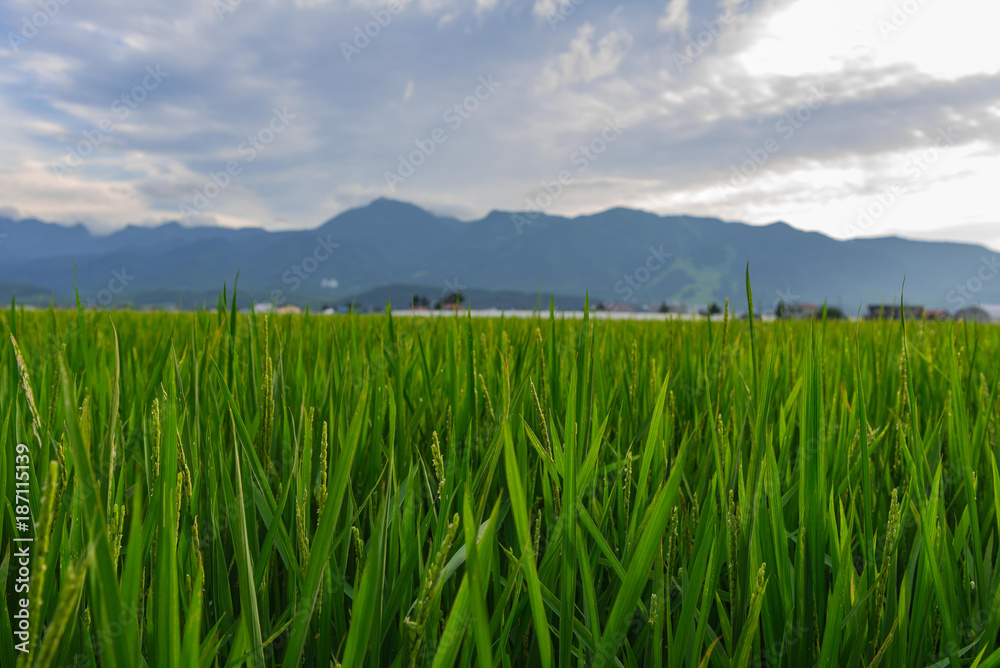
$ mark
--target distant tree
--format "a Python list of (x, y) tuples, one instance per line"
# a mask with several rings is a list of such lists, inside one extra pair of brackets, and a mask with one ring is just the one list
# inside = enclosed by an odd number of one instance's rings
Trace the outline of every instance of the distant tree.
[(786, 306), (784, 300), (779, 300), (777, 305), (775, 309), (775, 314), (777, 318), (784, 318), (786, 311)]
[(411, 296), (411, 308), (426, 307), (430, 307), (430, 300), (425, 296), (415, 294)]
[(459, 305), (465, 302), (465, 295), (460, 291), (455, 291), (453, 292), (449, 292), (438, 301), (435, 304), (434, 309), (439, 309), (446, 305)]
[(834, 320), (843, 320), (847, 318), (841, 308), (835, 307), (826, 307), (826, 315), (827, 319)]
[(716, 302), (712, 302), (708, 308), (708, 315), (714, 315), (722, 313), (722, 309)]
[(659, 306), (658, 311), (660, 313), (669, 313), (670, 309), (668, 305), (664, 302)]

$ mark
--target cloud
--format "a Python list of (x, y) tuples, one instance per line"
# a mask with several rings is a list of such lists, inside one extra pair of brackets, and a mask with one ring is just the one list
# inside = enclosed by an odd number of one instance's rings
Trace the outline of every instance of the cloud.
[(953, 79), (976, 74), (997, 74), (1000, 70), (1000, 54), (983, 57), (978, 52), (962, 45), (988, 43), (1000, 18), (1000, 4), (966, 0), (941, 3), (923, 1), (899, 2), (895, 0), (842, 0), (835, 7), (824, 0), (797, 0), (760, 20), (755, 43), (742, 54), (741, 60), (752, 74), (766, 76), (799, 76), (841, 70), (846, 67), (860, 67), (870, 70), (906, 65), (935, 78)]
[[(759, 0), (676, 0), (628, 4), (591, 0), (401, 0), (389, 14), (387, 0), (300, 0), (296, 3), (233, 1), (222, 19), (205, 0), (148, 0), (127, 13), (110, 0), (69, 3), (17, 51), (0, 41), (0, 204), (22, 215), (104, 229), (178, 219), (178, 207), (235, 159), (242, 169), (200, 215), (209, 224), (309, 227), (385, 193), (384, 174), (440, 126), (449, 136), (393, 196), (466, 219), (496, 208), (515, 209), (558, 174), (611, 117), (628, 116), (629, 128), (552, 204), (552, 213), (577, 214), (620, 205), (765, 223), (781, 217), (800, 227), (839, 234), (926, 149), (938, 129), (952, 124), (963, 137), (919, 177), (906, 181), (907, 192), (870, 232), (946, 230), (986, 240), (1000, 208), (990, 196), (1000, 169), (1000, 54), (968, 47), (990, 43), (1000, 8), (977, 0), (912, 5), (895, 0)], [(775, 125), (804, 102), (813, 86), (827, 86), (831, 97), (745, 185), (721, 198), (719, 183), (777, 132)], [(249, 162), (239, 149), (282, 106), (297, 116), (287, 129)], [(480, 78), (491, 75), (504, 84), (454, 130), (443, 115), (475, 93)], [(151, 65), (171, 75), (119, 119), (112, 105), (142, 82)], [(94, 144), (79, 167), (60, 177), (50, 167), (83, 142)], [(717, 27), (691, 67), (679, 73), (672, 56)], [(0, 5), (0, 21), (18, 31), (30, 1)], [(106, 118), (115, 124), (99, 141), (87, 140)], [(717, 22), (727, 8), (737, 15), (721, 28)], [(347, 63), (340, 44), (359, 49)]]
[(687, 33), (690, 23), (691, 18), (688, 4), (688, 0), (669, 0), (665, 12), (657, 22), (657, 26), (660, 32), (666, 33), (670, 32)]
[(535, 0), (532, 9), (534, 16), (540, 20), (546, 20), (555, 15), (563, 8), (569, 5), (572, 0)]
[(633, 43), (633, 37), (626, 29), (621, 28), (610, 31), (594, 43), (595, 27), (589, 23), (585, 23), (577, 32), (570, 44), (569, 50), (561, 54), (546, 66), (541, 75), (539, 83), (536, 87), (536, 92), (550, 92), (560, 87), (579, 82), (589, 82), (615, 73), (624, 59)]

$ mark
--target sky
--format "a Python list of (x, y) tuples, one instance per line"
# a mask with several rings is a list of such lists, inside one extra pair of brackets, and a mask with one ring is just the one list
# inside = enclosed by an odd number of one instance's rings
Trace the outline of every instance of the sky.
[(495, 209), (579, 215), (623, 205), (664, 214), (691, 214), (759, 224), (779, 221), (839, 238), (891, 235), (982, 243), (1000, 249), (1000, 151), (1000, 50), (994, 46), (1000, 3), (984, 0), (680, 0), (615, 4), (596, 0), (143, 0), (0, 0), (0, 216), (84, 224), (98, 232), (175, 220), (195, 224), (295, 229), (315, 227), (341, 212), (383, 196), (409, 201), (436, 213), (471, 221)]

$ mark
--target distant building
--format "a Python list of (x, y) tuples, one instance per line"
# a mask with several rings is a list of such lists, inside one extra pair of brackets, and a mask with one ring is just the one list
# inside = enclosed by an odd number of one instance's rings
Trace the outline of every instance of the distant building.
[(270, 302), (258, 304), (254, 304), (254, 312), (260, 314), (298, 314), (302, 313), (302, 309), (298, 306), (292, 305), (276, 306)]
[(908, 318), (915, 319), (924, 319), (926, 309), (922, 306), (908, 305), (901, 306), (896, 304), (884, 305), (879, 305), (869, 305), (866, 319), (871, 320), (900, 320), (904, 312)]
[(945, 309), (927, 309), (924, 313), (924, 318), (927, 320), (934, 320), (936, 321), (947, 320), (949, 316), (949, 312)]
[(810, 303), (797, 302), (799, 303), (785, 304), (780, 317), (787, 319), (809, 319), (814, 317), (818, 318), (822, 316), (823, 306)]
[(960, 320), (983, 323), (1000, 323), (1000, 305), (981, 305), (965, 308), (957, 311), (954, 317), (956, 320)]

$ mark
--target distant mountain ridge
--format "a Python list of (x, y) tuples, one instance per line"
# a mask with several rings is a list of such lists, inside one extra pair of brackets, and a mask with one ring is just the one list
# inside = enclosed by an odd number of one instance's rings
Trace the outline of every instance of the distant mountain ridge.
[(779, 300), (837, 304), (852, 313), (860, 304), (896, 302), (906, 276), (906, 302), (953, 309), (977, 303), (1000, 303), (1000, 256), (985, 247), (970, 244), (905, 240), (897, 237), (841, 241), (779, 223), (760, 226), (687, 216), (664, 216), (622, 208), (571, 218), (536, 213), (495, 211), (471, 223), (435, 215), (409, 203), (379, 198), (366, 206), (348, 210), (312, 230), (272, 232), (261, 229), (189, 228), (173, 222), (150, 228), (131, 226), (105, 236), (94, 235), (81, 225), (65, 226), (33, 220), (0, 219), (0, 291), (24, 301), (72, 301), (74, 265), (81, 297), (100, 304), (211, 304), (225, 282), (231, 286), (239, 270), (239, 295), (245, 300), (314, 305), (341, 303), (359, 295), (393, 295), (393, 303), (404, 285), (433, 300), (453, 290), (470, 291), (486, 302), (495, 294), (538, 296), (562, 295), (574, 301), (589, 292), (592, 301), (611, 300), (641, 305), (673, 302), (694, 305), (729, 298), (737, 309), (745, 306), (744, 271), (749, 260), (757, 310), (768, 310)]

